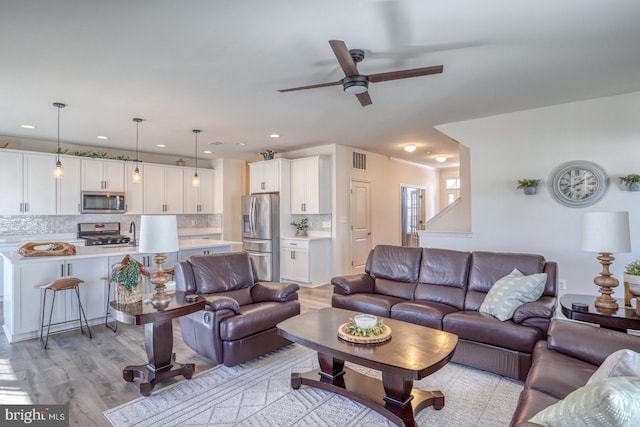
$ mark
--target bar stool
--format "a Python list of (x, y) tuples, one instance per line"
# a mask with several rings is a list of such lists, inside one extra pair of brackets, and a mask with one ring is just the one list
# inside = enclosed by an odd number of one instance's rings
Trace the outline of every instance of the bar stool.
[[(47, 348), (49, 333), (52, 325), (51, 321), (52, 317), (56, 294), (60, 291), (75, 290), (79, 308), (79, 317), (81, 333), (84, 333), (82, 322), (82, 317), (84, 317), (85, 324), (89, 334), (89, 339), (92, 339), (92, 334), (80, 300), (79, 289), (79, 284), (84, 281), (76, 278), (65, 278), (63, 279), (59, 279), (45, 285), (36, 286), (44, 290), (42, 306), (42, 318), (40, 332), (40, 340), (43, 350)], [(45, 309), (46, 306), (47, 292), (52, 291), (53, 295), (47, 328), (47, 332), (46, 337), (43, 338)], [(71, 321), (64, 321), (62, 322), (52, 323), (54, 325), (67, 323)]]
[(112, 330), (114, 333), (117, 332), (118, 322), (115, 318), (112, 323), (109, 323), (109, 317), (111, 314), (110, 303), (112, 283), (114, 284), (114, 297), (115, 295), (115, 287), (117, 287), (117, 284), (113, 282), (110, 276), (102, 278), (107, 282), (108, 291), (107, 289), (107, 296), (105, 316), (105, 321), (104, 326)]

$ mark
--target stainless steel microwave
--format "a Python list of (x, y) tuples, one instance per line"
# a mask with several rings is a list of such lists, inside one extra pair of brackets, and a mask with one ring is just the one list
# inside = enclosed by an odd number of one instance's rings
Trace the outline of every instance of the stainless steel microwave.
[(81, 193), (81, 213), (94, 213), (117, 214), (121, 214), (126, 212), (125, 193), (121, 192), (92, 192), (86, 191)]

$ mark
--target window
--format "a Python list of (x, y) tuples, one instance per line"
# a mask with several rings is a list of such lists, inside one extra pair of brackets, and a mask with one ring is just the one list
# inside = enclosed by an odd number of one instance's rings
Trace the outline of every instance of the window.
[(446, 179), (446, 188), (447, 190), (456, 189), (460, 189), (460, 181), (458, 178), (455, 178), (451, 179)]

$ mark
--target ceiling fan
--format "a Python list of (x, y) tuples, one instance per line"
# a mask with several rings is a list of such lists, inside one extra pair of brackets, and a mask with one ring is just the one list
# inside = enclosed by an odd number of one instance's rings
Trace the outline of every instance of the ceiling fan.
[(355, 94), (363, 107), (372, 103), (371, 97), (368, 93), (368, 87), (369, 83), (374, 83), (442, 73), (443, 71), (443, 65), (387, 72), (368, 75), (359, 74), (356, 64), (364, 59), (365, 54), (363, 49), (354, 49), (348, 50), (345, 43), (340, 40), (330, 40), (329, 43), (337, 59), (339, 64), (345, 73), (345, 77), (339, 81), (285, 89), (278, 90), (281, 92), (286, 92), (318, 88), (337, 85), (342, 85), (345, 92)]

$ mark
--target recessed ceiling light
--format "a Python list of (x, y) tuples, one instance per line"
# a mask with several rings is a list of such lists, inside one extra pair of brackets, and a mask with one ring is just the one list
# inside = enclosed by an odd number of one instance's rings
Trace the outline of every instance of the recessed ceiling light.
[(156, 146), (162, 148), (166, 147), (166, 145), (164, 144), (156, 144)]
[(439, 156), (434, 159), (438, 162), (442, 162), (441, 163), (446, 161), (447, 159), (447, 157), (445, 156)]
[(280, 136), (279, 134), (273, 133), (269, 135), (272, 138), (279, 138)]
[(22, 128), (27, 129), (35, 129), (36, 127), (37, 126), (26, 124), (24, 124), (19, 126)]
[(209, 150), (204, 150), (203, 153), (206, 154), (210, 154), (213, 153)]
[(403, 148), (405, 151), (410, 153), (416, 150), (416, 148), (417, 148), (415, 144), (407, 144), (409, 145), (405, 145)]
[(108, 140), (109, 138), (106, 136), (102, 135), (98, 135), (97, 138), (98, 139), (104, 140)]
[(237, 142), (236, 145), (239, 146), (244, 146), (247, 144), (242, 142)]

